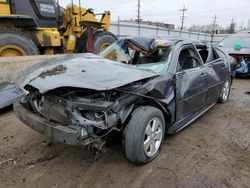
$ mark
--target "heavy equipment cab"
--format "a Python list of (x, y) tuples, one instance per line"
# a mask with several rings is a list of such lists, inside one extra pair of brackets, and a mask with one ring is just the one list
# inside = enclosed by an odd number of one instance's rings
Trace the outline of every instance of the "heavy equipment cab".
[[(80, 0), (79, 1), (79, 6), (75, 5), (73, 0), (69, 1), (72, 2), (65, 9), (59, 6), (58, 0), (0, 0), (0, 57), (7, 56), (16, 56), (44, 54), (67, 53), (75, 53), (86, 52), (89, 41), (93, 41), (94, 45), (94, 52), (98, 53), (112, 43), (116, 41), (116, 37), (112, 33), (108, 32), (110, 24), (110, 12), (106, 11), (102, 14), (100, 20), (96, 18), (96, 14), (90, 9), (86, 9), (80, 6)], [(89, 40), (88, 36), (87, 27), (81, 22), (86, 22), (93, 23), (93, 25), (101, 25), (98, 29), (93, 30), (93, 40)]]
[[(5, 13), (9, 13), (11, 15), (23, 15), (31, 17), (39, 27), (57, 27), (58, 17), (59, 19), (59, 14), (57, 4), (54, 0), (8, 0), (4, 1), (2, 0), (1, 4), (5, 4), (6, 8), (10, 10)], [(0, 5), (0, 6), (4, 6), (2, 5)]]

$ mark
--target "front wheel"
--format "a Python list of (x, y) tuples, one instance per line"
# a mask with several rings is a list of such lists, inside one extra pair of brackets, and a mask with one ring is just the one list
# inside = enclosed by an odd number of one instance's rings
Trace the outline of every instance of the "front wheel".
[(124, 141), (123, 141), (126, 157), (132, 162), (138, 164), (145, 164), (150, 162), (157, 157), (160, 151), (161, 145), (164, 138), (165, 132), (165, 122), (164, 117), (161, 111), (155, 107), (145, 106), (136, 108), (132, 114), (131, 118), (124, 131)]
[(227, 101), (229, 97), (230, 93), (231, 85), (231, 80), (230, 78), (226, 80), (221, 91), (221, 94), (219, 99), (219, 103), (223, 103)]

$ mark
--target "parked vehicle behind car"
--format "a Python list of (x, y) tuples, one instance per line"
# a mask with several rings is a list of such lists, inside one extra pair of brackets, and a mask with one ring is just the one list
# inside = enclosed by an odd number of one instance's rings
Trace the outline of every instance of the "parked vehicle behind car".
[(132, 162), (138, 164), (145, 164), (156, 158), (160, 151), (161, 145), (165, 135), (177, 133), (206, 112), (218, 102), (223, 103), (228, 100), (233, 79), (229, 61), (230, 57), (220, 53), (220, 49), (212, 45), (183, 39), (164, 37), (133, 37), (121, 39), (106, 49), (97, 56), (92, 54), (79, 54), (69, 55), (65, 58), (58, 58), (51, 62), (45, 62), (35, 66), (25, 72), (18, 80), (18, 86), (24, 89), (27, 94), (20, 103), (14, 105), (15, 114), (26, 124), (33, 129), (56, 141), (71, 145), (93, 145), (99, 149), (112, 132), (122, 132), (124, 149), (127, 158)]
[(250, 32), (246, 31), (231, 35), (222, 40), (218, 45), (218, 46), (231, 56), (234, 57), (235, 61), (234, 65), (237, 77), (238, 76), (248, 76), (250, 73)]

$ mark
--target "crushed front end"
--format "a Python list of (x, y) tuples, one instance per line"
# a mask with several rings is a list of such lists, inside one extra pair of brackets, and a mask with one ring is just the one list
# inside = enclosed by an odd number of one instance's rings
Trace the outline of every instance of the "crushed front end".
[(14, 110), (18, 118), (31, 128), (44, 135), (49, 139), (70, 145), (87, 145), (92, 144), (96, 147), (100, 147), (112, 131), (121, 131), (126, 120), (132, 111), (136, 100), (142, 96), (139, 95), (149, 92), (152, 88), (144, 84), (148, 81), (143, 80), (110, 90), (100, 91), (89, 89), (66, 87), (55, 89), (42, 94), (35, 88), (29, 85), (28, 84), (25, 88), (28, 94), (19, 102), (14, 105)]
[(115, 112), (114, 108), (115, 101), (119, 94), (113, 91), (107, 91), (99, 92), (87, 89), (81, 89), (63, 88), (54, 90), (44, 94), (39, 93), (35, 88), (28, 88), (29, 93), (21, 102), (14, 105), (15, 113), (25, 124), (49, 138), (70, 145), (87, 145), (94, 142), (98, 142), (113, 130), (119, 130), (119, 113)]

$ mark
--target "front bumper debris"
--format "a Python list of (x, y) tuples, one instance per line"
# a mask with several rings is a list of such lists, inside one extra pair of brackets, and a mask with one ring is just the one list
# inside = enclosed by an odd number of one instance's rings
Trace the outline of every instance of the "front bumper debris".
[(20, 120), (31, 128), (51, 139), (65, 144), (72, 145), (78, 145), (82, 143), (80, 142), (86, 139), (90, 137), (89, 136), (86, 130), (82, 127), (78, 129), (74, 129), (66, 126), (59, 125), (49, 121), (48, 120), (33, 113), (25, 108), (19, 103), (15, 103), (14, 106), (14, 111), (17, 116)]

